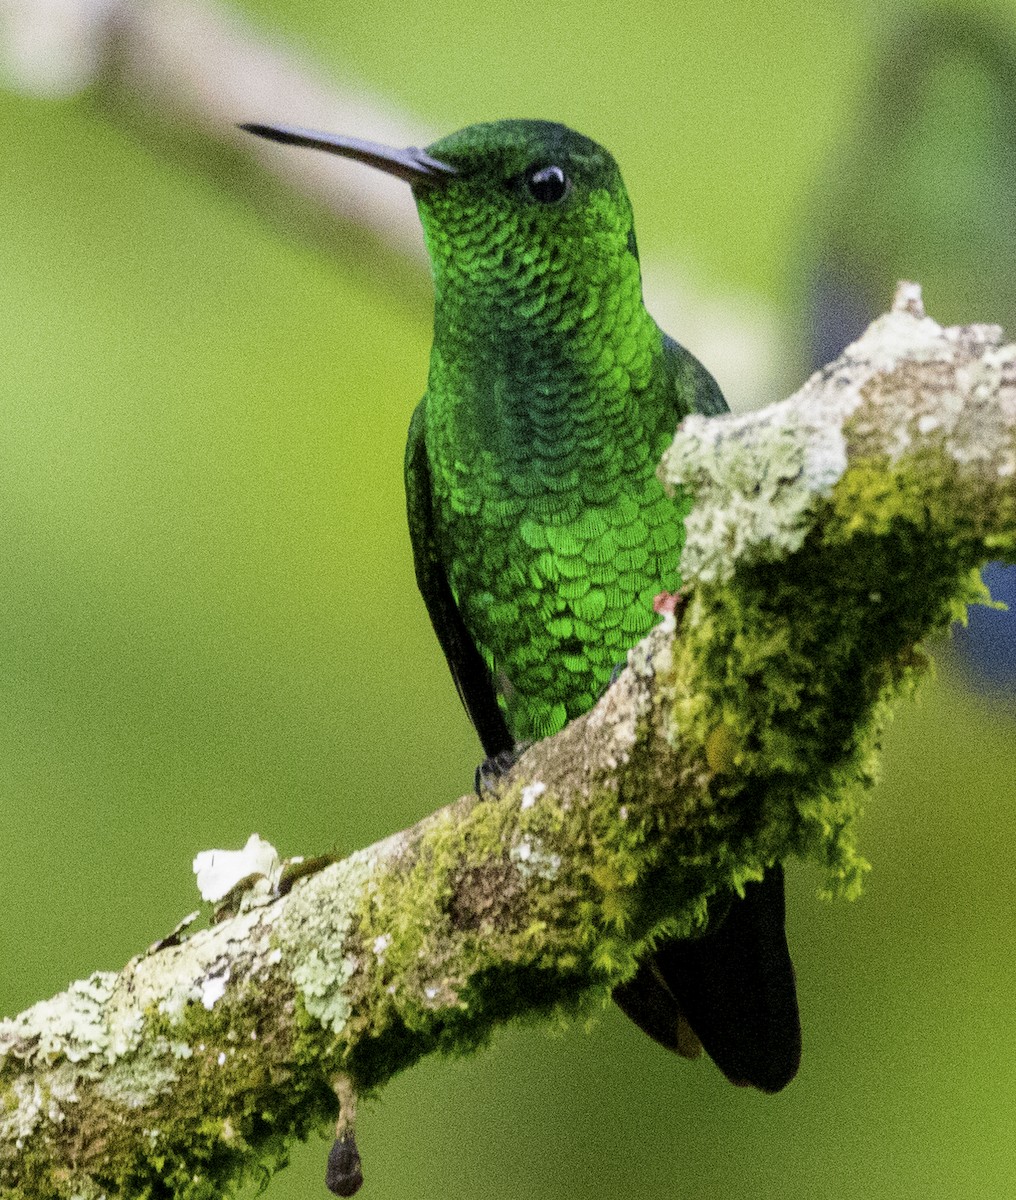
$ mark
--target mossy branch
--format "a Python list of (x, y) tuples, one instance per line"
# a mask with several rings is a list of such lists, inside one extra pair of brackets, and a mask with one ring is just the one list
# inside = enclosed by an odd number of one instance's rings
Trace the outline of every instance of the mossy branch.
[(903, 284), (893, 310), (793, 398), (751, 416), (685, 421), (661, 469), (678, 500), (694, 496), (683, 559), (686, 587), (595, 709), (528, 752), (494, 792), (462, 799), (410, 829), (297, 882), (284, 896), (262, 882), (246, 890), (236, 916), (147, 952), (117, 974), (101, 972), (0, 1026), (0, 1193), (18, 1200), (108, 1196), (214, 1198), (243, 1176), (279, 1166), (287, 1143), (342, 1113), (333, 1168), (342, 1173), (355, 1093), (375, 1088), (431, 1050), (469, 1051), (500, 1022), (596, 1002), (631, 973), (639, 951), (663, 933), (691, 930), (713, 890), (759, 876), (768, 862), (796, 853), (825, 863), (830, 891), (853, 891), (864, 868), (852, 838), (859, 796), (873, 776), (878, 735), (890, 699), (913, 681), (926, 663), (920, 642), (983, 596), (975, 569), (990, 558), (1016, 558), (1016, 351), (994, 326), (943, 329), (923, 315), (917, 288)]

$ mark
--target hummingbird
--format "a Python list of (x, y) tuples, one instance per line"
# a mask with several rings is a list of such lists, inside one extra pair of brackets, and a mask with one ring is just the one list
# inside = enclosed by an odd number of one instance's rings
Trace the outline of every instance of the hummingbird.
[[(729, 411), (716, 381), (694, 356), (661, 330), (644, 306), (632, 208), (615, 158), (596, 142), (556, 122), (526, 119), (473, 124), (422, 149), (397, 147), (295, 127), (247, 123), (241, 128), (276, 142), (318, 149), (366, 164), (409, 182), (421, 221), (435, 288), (434, 332), (426, 391), (411, 417), (405, 463), (407, 509), (417, 582), (456, 686), (492, 770), (503, 769), (525, 744), (550, 735), (593, 706), (631, 646), (654, 626), (654, 597), (678, 589), (684, 517), (657, 479), (657, 465), (684, 416)], [(777, 862), (743, 892), (714, 898), (702, 935), (661, 941), (643, 957), (633, 979), (613, 989), (613, 999), (635, 1023), (664, 1047), (688, 1058), (705, 1051), (732, 1082), (776, 1093), (794, 1077), (800, 1061), (801, 1037), (794, 973), (786, 939), (783, 871)]]

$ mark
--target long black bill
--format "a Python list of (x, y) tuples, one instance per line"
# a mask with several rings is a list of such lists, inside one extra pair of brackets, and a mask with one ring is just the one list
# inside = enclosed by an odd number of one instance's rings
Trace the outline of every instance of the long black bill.
[(243, 130), (276, 142), (319, 149), (367, 164), (413, 184), (426, 180), (437, 182), (456, 174), (455, 168), (430, 156), (423, 150), (413, 147), (399, 149), (356, 138), (320, 132), (296, 127), (245, 123), (238, 126)]

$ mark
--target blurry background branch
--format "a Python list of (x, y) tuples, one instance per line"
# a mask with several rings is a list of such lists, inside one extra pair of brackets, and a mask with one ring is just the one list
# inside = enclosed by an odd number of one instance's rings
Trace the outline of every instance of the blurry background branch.
[[(68, 94), (87, 89), (97, 114), (134, 127), (142, 139), (202, 169), (277, 221), (282, 228), (334, 252), (350, 255), (350, 226), (358, 228), (366, 239), (359, 252), (400, 291), (410, 286), (429, 296), (422, 242), (414, 209), (404, 184), (380, 173), (339, 167), (327, 156), (294, 154), (254, 139), (235, 128), (242, 121), (280, 122), (357, 135), (396, 145), (421, 145), (450, 130), (431, 131), (364, 86), (336, 84), (298, 54), (260, 36), (248, 22), (215, 0), (0, 0), (8, 78), (29, 93)], [(664, 329), (681, 329), (681, 338), (702, 360), (716, 364), (715, 374), (735, 408), (773, 398), (786, 351), (775, 314), (748, 298), (710, 296), (662, 266), (645, 267), (647, 301)], [(379, 245), (397, 257), (377, 254)]]
[[(1016, 52), (1010, 19), (987, 3), (969, 6), (936, 3), (907, 12), (886, 38), (859, 104), (853, 135), (833, 151), (821, 175), (814, 221), (806, 236), (811, 273), (806, 285), (812, 323), (808, 338), (813, 366), (824, 364), (860, 333), (883, 305), (886, 275), (920, 279), (931, 302), (947, 301), (950, 314), (996, 321), (1009, 329), (1016, 327)], [(958, 631), (960, 661), (994, 691), (1016, 695), (1016, 568), (993, 563), (984, 574), (994, 596), (1014, 611), (973, 610), (969, 627)]]

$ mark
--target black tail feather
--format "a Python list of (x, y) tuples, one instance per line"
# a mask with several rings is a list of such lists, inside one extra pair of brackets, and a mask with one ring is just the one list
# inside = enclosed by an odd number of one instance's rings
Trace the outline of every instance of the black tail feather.
[(687, 1026), (723, 1073), (735, 1084), (753, 1086), (765, 1092), (778, 1092), (794, 1078), (800, 1064), (801, 1033), (794, 972), (785, 935), (784, 877), (781, 865), (774, 864), (761, 882), (746, 885), (744, 898), (735, 900), (717, 929), (701, 937), (663, 942), (641, 966), (633, 980), (614, 991), (614, 998), (637, 1025), (667, 1048), (687, 1056)]

